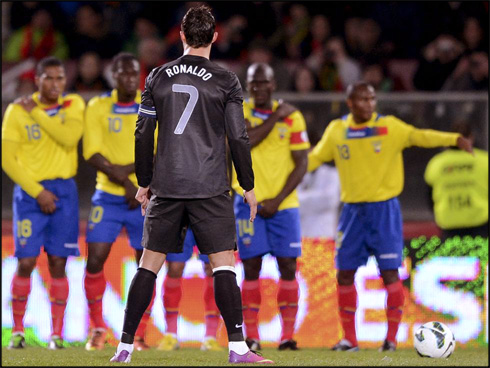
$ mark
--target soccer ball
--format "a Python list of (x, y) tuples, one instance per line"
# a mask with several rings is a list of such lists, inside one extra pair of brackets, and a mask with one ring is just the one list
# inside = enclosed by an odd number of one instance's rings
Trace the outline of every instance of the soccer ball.
[(444, 323), (433, 321), (424, 324), (414, 331), (414, 348), (421, 357), (440, 358), (448, 358), (453, 352), (455, 348), (455, 339), (453, 333)]

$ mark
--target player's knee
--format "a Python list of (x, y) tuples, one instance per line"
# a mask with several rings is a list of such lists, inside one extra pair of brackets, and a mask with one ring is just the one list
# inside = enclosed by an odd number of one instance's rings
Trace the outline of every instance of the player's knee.
[(399, 279), (399, 277), (398, 270), (384, 270), (380, 271), (384, 284), (387, 285), (397, 282)]
[(353, 284), (354, 282), (355, 274), (356, 270), (351, 270), (347, 271), (339, 270), (337, 274), (337, 281), (339, 285), (341, 285), (348, 286)]
[(287, 258), (279, 261), (279, 258), (278, 261), (278, 265), (281, 276), (281, 279), (288, 281), (291, 281), (295, 279), (295, 276), (297, 268), (296, 259), (294, 258)]
[(105, 262), (97, 257), (90, 257), (87, 259), (86, 270), (87, 272), (93, 274), (101, 272), (103, 269), (104, 263)]
[(30, 276), (36, 265), (37, 257), (30, 257), (26, 258), (22, 258), (18, 259), (17, 271), (17, 275), (21, 277), (30, 277)]
[(245, 279), (251, 281), (259, 279), (260, 271), (261, 271), (262, 259), (259, 257), (255, 258), (249, 259), (243, 260), (244, 272)]
[(167, 262), (168, 269), (167, 272), (167, 276), (173, 278), (178, 278), (182, 277), (184, 268), (185, 268), (185, 262)]

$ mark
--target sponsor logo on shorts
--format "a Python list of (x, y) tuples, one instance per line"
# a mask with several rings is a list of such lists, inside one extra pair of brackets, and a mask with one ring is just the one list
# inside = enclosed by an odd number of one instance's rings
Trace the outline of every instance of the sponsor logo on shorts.
[(78, 248), (78, 243), (65, 243), (64, 246), (66, 248)]
[(294, 243), (290, 243), (290, 247), (293, 248), (300, 248), (301, 246), (301, 242), (292, 242)]
[(242, 241), (244, 245), (248, 247), (248, 245), (249, 247), (252, 241), (250, 237), (245, 237), (241, 239), (243, 240)]
[(389, 253), (385, 254), (381, 254), (380, 257), (382, 259), (394, 259), (398, 258), (398, 254), (394, 253)]
[(23, 247), (27, 244), (27, 239), (24, 238), (20, 238), (19, 240), (19, 244)]

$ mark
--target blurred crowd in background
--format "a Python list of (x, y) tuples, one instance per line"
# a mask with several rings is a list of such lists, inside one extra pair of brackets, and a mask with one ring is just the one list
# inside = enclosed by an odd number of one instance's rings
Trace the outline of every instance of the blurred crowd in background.
[[(237, 73), (243, 86), (247, 67), (254, 62), (267, 62), (275, 69), (278, 90), (305, 93), (317, 91), (344, 91), (348, 84), (362, 78), (373, 84), (378, 91), (471, 91), (488, 89), (489, 16), (489, 3), (484, 1), (462, 2), (207, 2), (212, 7), (217, 21), (218, 40), (212, 50), (212, 58)], [(144, 79), (151, 69), (182, 55), (182, 45), (179, 37), (180, 23), (187, 9), (199, 3), (193, 2), (2, 2), (2, 74), (25, 61), (33, 62), (51, 54), (66, 61), (68, 90), (79, 92), (106, 90), (111, 87), (111, 76), (107, 67), (112, 57), (120, 51), (129, 51), (138, 56), (142, 68), (141, 89), (144, 85)], [(25, 69), (15, 79), (15, 87), (5, 91), (13, 97), (35, 91), (32, 65), (26, 64)]]

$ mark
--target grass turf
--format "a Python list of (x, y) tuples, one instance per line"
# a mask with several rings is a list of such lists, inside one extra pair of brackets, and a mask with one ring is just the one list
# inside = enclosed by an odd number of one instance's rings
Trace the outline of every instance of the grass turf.
[[(457, 347), (452, 356), (447, 359), (420, 358), (413, 349), (400, 349), (395, 352), (382, 353), (375, 350), (362, 350), (356, 353), (334, 352), (324, 349), (302, 349), (298, 351), (281, 351), (271, 348), (265, 348), (262, 352), (264, 357), (274, 360), (277, 366), (488, 366), (488, 351), (486, 347), (461, 349)], [(108, 347), (101, 351), (88, 352), (82, 347), (70, 347), (60, 351), (51, 351), (41, 347), (32, 347), (28, 346), (25, 350), (9, 350), (2, 347), (2, 366), (115, 366), (109, 360), (115, 352), (115, 348)], [(134, 352), (130, 366), (222, 366), (227, 365), (227, 352), (203, 352), (195, 348), (183, 348), (176, 351), (164, 352), (153, 349), (145, 352)]]

